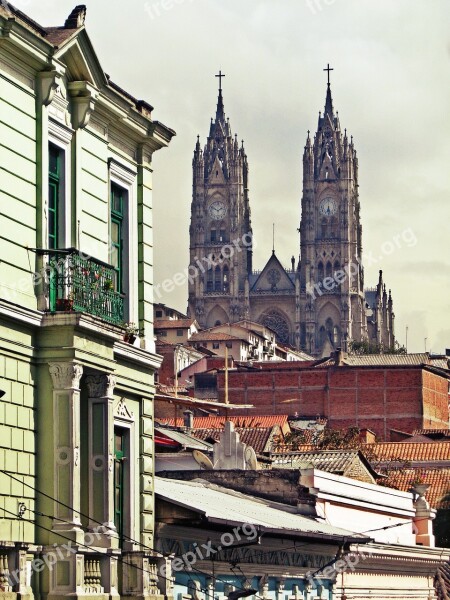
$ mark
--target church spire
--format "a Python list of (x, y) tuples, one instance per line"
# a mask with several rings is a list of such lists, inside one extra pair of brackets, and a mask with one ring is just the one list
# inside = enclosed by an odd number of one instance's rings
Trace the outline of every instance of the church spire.
[(330, 83), (328, 83), (327, 86), (326, 98), (325, 105), (324, 116), (329, 115), (332, 120), (334, 116), (333, 108), (333, 105), (331, 91)]
[(214, 76), (219, 78), (219, 84), (218, 97), (216, 115), (216, 122), (221, 121), (219, 122), (225, 123), (225, 116), (223, 100), (222, 91), (222, 78), (226, 76), (219, 69), (219, 73)]
[(325, 107), (324, 116), (329, 115), (331, 119), (332, 119), (334, 115), (333, 112), (333, 108), (331, 92), (330, 81), (330, 72), (335, 69), (330, 67), (329, 63), (328, 63), (326, 68), (322, 70), (327, 71), (327, 87)]

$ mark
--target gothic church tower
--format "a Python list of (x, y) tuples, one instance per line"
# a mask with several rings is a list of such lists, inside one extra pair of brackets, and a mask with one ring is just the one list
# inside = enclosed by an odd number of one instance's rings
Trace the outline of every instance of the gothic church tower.
[[(252, 269), (252, 235), (248, 189), (248, 163), (243, 143), (239, 145), (237, 135), (233, 137), (229, 120), (225, 116), (221, 84), (220, 83), (215, 120), (211, 119), (209, 134), (205, 147), (201, 149), (199, 138), (195, 147), (193, 161), (193, 191), (191, 207), (190, 240), (190, 272), (199, 274), (189, 279), (188, 313), (203, 327), (211, 327), (219, 323), (234, 322), (248, 316), (248, 307), (244, 300), (244, 290)], [(225, 76), (219, 73), (219, 80)]]
[(300, 232), (302, 315), (301, 346), (313, 354), (329, 354), (329, 349), (346, 346), (348, 340), (360, 341), (367, 338), (363, 272), (361, 260), (362, 248), (361, 238), (360, 205), (358, 197), (358, 161), (352, 138), (348, 139), (346, 130), (342, 133), (337, 112), (334, 112), (330, 84), (328, 78), (324, 114), (319, 113), (318, 127), (313, 143), (308, 135), (303, 156), (303, 190)]

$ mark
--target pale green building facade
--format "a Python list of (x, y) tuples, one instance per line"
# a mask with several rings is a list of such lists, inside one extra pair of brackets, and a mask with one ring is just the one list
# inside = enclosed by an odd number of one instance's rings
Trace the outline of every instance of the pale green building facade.
[(84, 27), (86, 7), (76, 7), (62, 27), (42, 27), (4, 1), (0, 5), (0, 391), (0, 535), (0, 598), (61, 598), (68, 595), (93, 598), (152, 597), (169, 592), (156, 574), (159, 559), (152, 550), (154, 527), (153, 466), (153, 412), (154, 374), (161, 361), (154, 349), (153, 316), (152, 153), (167, 146), (175, 132), (152, 119), (152, 107), (121, 89), (103, 72)]

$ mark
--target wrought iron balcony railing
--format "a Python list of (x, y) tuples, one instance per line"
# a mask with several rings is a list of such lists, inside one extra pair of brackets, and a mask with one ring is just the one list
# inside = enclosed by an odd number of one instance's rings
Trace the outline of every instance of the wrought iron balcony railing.
[(49, 256), (48, 267), (49, 311), (54, 312), (64, 311), (85, 312), (98, 317), (105, 321), (118, 325), (124, 322), (124, 296), (115, 290), (116, 273), (112, 266), (91, 257), (87, 257), (74, 248), (69, 249), (47, 250), (40, 252)]

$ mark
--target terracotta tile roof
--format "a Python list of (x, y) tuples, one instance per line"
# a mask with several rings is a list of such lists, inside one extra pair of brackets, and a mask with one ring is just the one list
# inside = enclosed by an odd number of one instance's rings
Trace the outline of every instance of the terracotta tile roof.
[[(271, 451), (271, 441), (274, 435), (281, 433), (279, 427), (275, 427), (247, 428), (236, 427), (236, 432), (239, 433), (241, 442), (245, 443), (253, 448), (257, 454)], [(191, 435), (203, 441), (212, 439), (218, 441), (219, 440), (222, 429), (212, 428), (207, 428), (203, 429), (191, 429)]]
[(238, 340), (243, 341), (248, 344), (248, 341), (238, 337), (230, 335), (226, 333), (207, 331), (203, 331), (192, 335), (189, 341), (191, 342), (202, 341), (217, 341)]
[(367, 454), (370, 456), (371, 461), (373, 455), (377, 461), (398, 460), (402, 460), (412, 462), (424, 462), (441, 461), (450, 462), (450, 441), (437, 441), (433, 442), (408, 443), (400, 442), (382, 442), (366, 445)]
[(419, 435), (437, 437), (450, 438), (450, 429), (417, 429), (413, 431), (413, 435)]
[(419, 475), (425, 484), (431, 485), (425, 495), (432, 508), (446, 509), (450, 509), (450, 468), (427, 468), (425, 469), (397, 469), (389, 473), (387, 478), (383, 479), (381, 483), (383, 485), (404, 491), (409, 491)]
[(194, 323), (194, 319), (159, 319), (154, 322), (154, 330), (161, 329), (185, 329), (190, 327)]
[[(168, 385), (162, 384), (157, 384), (157, 391), (162, 394), (166, 394), (170, 395), (175, 394), (175, 386)], [(182, 394), (184, 395), (188, 393), (188, 389), (185, 387), (181, 385), (180, 384), (177, 388), (177, 392), (178, 394)]]
[(320, 470), (340, 475), (352, 477), (351, 473), (355, 464), (362, 464), (368, 473), (373, 483), (377, 474), (363, 454), (360, 451), (356, 450), (318, 450), (307, 452), (297, 452), (277, 453), (273, 455), (274, 460), (273, 465), (274, 468), (300, 468), (306, 464), (312, 464), (314, 468)]
[(443, 565), (439, 566), (435, 578), (435, 587), (436, 593), (438, 600), (450, 600), (450, 564), (446, 563)]
[[(260, 415), (248, 417), (243, 416), (233, 417), (230, 419), (234, 422), (236, 426), (255, 427), (263, 428), (272, 427), (276, 425), (282, 427), (288, 423), (288, 415)], [(218, 429), (223, 430), (224, 427), (225, 417), (218, 415), (211, 415), (207, 416), (201, 417), (194, 416), (194, 428), (205, 429)], [(164, 420), (168, 425), (173, 426), (174, 424), (174, 418), (164, 419)], [(183, 426), (185, 421), (181, 418), (177, 418), (177, 426)]]

